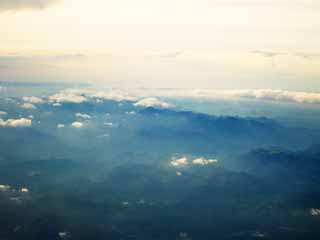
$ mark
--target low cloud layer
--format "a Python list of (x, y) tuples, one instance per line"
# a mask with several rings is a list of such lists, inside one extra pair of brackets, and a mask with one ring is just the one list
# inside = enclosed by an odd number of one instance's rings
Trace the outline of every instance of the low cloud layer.
[(53, 104), (62, 103), (82, 103), (87, 102), (90, 98), (98, 100), (98, 102), (101, 102), (105, 100), (124, 101), (136, 101), (137, 99), (136, 97), (131, 95), (124, 91), (117, 90), (113, 90), (99, 91), (88, 89), (65, 89), (67, 90), (60, 91), (60, 92), (49, 97), (49, 99)]
[(57, 0), (1, 0), (0, 3), (0, 11), (14, 10), (27, 9), (42, 9), (47, 7), (59, 1)]
[(30, 127), (32, 124), (32, 120), (24, 118), (18, 119), (12, 119), (4, 120), (0, 118), (0, 127)]
[[(173, 105), (160, 99), (164, 97), (171, 98), (186, 98), (209, 99), (240, 99), (269, 101), (302, 103), (319, 104), (320, 102), (320, 92), (315, 92), (293, 91), (278, 89), (233, 89), (227, 90), (205, 89), (122, 89), (124, 90), (116, 89), (95, 90), (93, 89), (66, 89), (48, 97), (48, 100), (55, 106), (59, 106), (64, 103), (83, 103), (92, 100), (99, 103), (110, 100), (117, 101), (128, 101), (133, 102), (135, 106), (142, 107), (151, 107), (166, 108), (173, 107)], [(32, 97), (24, 98), (25, 103), (26, 102), (34, 104), (42, 103), (44, 99)]]
[(292, 91), (277, 89), (240, 89), (226, 90), (204, 89), (169, 89), (163, 90), (151, 89), (148, 91), (144, 89), (143, 92), (136, 91), (136, 94), (141, 94), (145, 96), (145, 97), (150, 96), (169, 97), (180, 98), (187, 97), (201, 99), (251, 99), (267, 101), (291, 102), (300, 103), (309, 103), (320, 104), (320, 92), (314, 92)]
[(225, 93), (226, 95), (230, 95), (235, 97), (257, 99), (265, 100), (282, 101), (290, 102), (307, 103), (320, 103), (320, 93), (305, 92), (297, 91), (276, 90), (270, 89), (260, 89), (256, 90), (240, 90), (226, 91)]

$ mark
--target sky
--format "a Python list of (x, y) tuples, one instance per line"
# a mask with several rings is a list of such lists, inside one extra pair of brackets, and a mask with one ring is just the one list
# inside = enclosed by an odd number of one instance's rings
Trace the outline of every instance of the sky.
[(308, 91), (320, 91), (320, 13), (320, 2), (313, 0), (177, 0), (164, 0), (160, 1), (148, 0), (90, 0), (0, 0), (0, 81), (55, 82), (85, 82), (108, 85), (151, 87), (224, 88), (266, 88)]

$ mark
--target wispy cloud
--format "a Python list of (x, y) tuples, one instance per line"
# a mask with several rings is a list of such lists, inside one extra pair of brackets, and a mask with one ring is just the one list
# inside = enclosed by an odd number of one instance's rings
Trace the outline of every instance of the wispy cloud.
[(53, 4), (57, 3), (59, 0), (1, 0), (0, 3), (0, 11), (12, 10), (29, 9), (42, 9), (52, 5)]
[(298, 52), (294, 54), (297, 56), (308, 60), (311, 60), (315, 58), (320, 58), (320, 53), (312, 53), (302, 52)]
[(183, 51), (174, 51), (172, 52), (159, 52), (148, 54), (144, 57), (149, 58), (157, 58), (172, 59), (176, 58), (182, 55), (183, 53)]
[(310, 210), (310, 214), (314, 216), (320, 216), (320, 209), (318, 208), (313, 208), (311, 209)]
[(283, 55), (287, 55), (289, 53), (284, 52), (280, 52), (268, 51), (255, 50), (255, 51), (250, 52), (252, 53), (262, 55), (264, 57), (268, 58), (272, 58)]
[(34, 104), (39, 104), (44, 102), (42, 98), (31, 96), (29, 97), (23, 97), (23, 99), (26, 103), (27, 102)]

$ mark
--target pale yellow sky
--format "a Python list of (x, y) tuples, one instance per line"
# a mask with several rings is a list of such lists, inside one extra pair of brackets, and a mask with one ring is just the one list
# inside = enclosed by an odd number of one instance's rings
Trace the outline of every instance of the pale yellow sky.
[[(175, 80), (179, 86), (184, 84), (193, 86), (196, 81), (204, 86), (218, 85), (222, 87), (230, 87), (236, 77), (239, 85), (263, 86), (267, 80), (270, 86), (300, 88), (308, 81), (306, 88), (320, 87), (318, 80), (320, 73), (320, 2), (313, 0), (165, 0), (158, 1), (150, 0), (34, 0), (27, 1), (15, 0), (0, 0), (0, 71), (2, 78), (22, 80), (24, 75), (29, 80), (46, 78), (50, 80), (59, 79), (87, 81), (83, 76), (98, 81), (129, 81), (130, 77), (142, 82), (154, 82), (154, 85), (165, 85)], [(46, 65), (39, 71), (38, 64)], [(82, 71), (81, 80), (77, 74)]]
[[(320, 2), (313, 0), (290, 1), (284, 0), (257, 0), (253, 1), (243, 0), (163, 0), (159, 1), (151, 0), (61, 0), (53, 4), (48, 4), (47, 9), (41, 9), (13, 8), (0, 13), (0, 24), (1, 48), (20, 49), (34, 49), (59, 50), (63, 49), (90, 50), (136, 48), (168, 49), (175, 48), (210, 48), (219, 49), (224, 48), (257, 49), (314, 50), (318, 50), (320, 39)], [(29, 2), (53, 2), (46, 0), (33, 0)], [(21, 0), (9, 0), (15, 2)]]

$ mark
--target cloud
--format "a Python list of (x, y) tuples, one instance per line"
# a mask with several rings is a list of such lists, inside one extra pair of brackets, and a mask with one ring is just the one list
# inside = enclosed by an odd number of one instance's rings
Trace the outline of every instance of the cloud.
[(320, 216), (320, 209), (316, 208), (312, 208), (311, 210), (310, 208), (310, 214), (313, 216)]
[(165, 102), (153, 97), (149, 97), (151, 98), (145, 98), (140, 100), (134, 104), (135, 106), (146, 107), (152, 107), (169, 108), (171, 105), (169, 103)]
[(38, 108), (34, 105), (35, 104), (30, 103), (25, 103), (20, 106), (25, 109), (28, 109), (33, 110)]
[(149, 58), (158, 58), (169, 59), (173, 59), (178, 57), (182, 55), (184, 53), (181, 51), (176, 51), (172, 52), (167, 52), (165, 53), (161, 52), (157, 52), (150, 54), (148, 54), (144, 57)]
[(81, 122), (75, 121), (77, 122), (74, 122), (70, 125), (75, 128), (79, 128), (83, 127), (83, 123)]
[(64, 128), (66, 126), (63, 124), (57, 124), (57, 128)]
[(206, 159), (202, 157), (198, 158), (197, 158), (192, 161), (193, 164), (203, 165), (214, 164), (218, 162), (218, 160), (214, 159)]
[(262, 56), (267, 58), (271, 58), (283, 55), (287, 55), (289, 53), (283, 52), (279, 52), (267, 51), (263, 51), (258, 50), (250, 52), (252, 53), (262, 55)]
[(28, 102), (34, 104), (40, 104), (44, 102), (43, 99), (38, 97), (31, 96), (29, 97), (23, 97), (23, 101)]
[(3, 11), (11, 10), (30, 9), (42, 9), (48, 7), (53, 4), (59, 1), (57, 0), (1, 0), (0, 3), (0, 12)]
[(111, 89), (107, 89), (104, 91), (98, 91), (91, 89), (65, 89), (67, 90), (60, 91), (60, 92), (49, 97), (49, 99), (53, 104), (60, 103), (81, 103), (89, 101), (89, 99), (94, 99), (97, 103), (97, 99), (101, 104), (102, 100), (124, 101), (136, 101), (137, 99), (138, 98), (124, 91), (117, 90)]
[(133, 105), (141, 107), (156, 107), (163, 108), (174, 107), (171, 104), (161, 100), (159, 98), (163, 97), (178, 98), (182, 98), (186, 97), (209, 100), (210, 99), (241, 99), (285, 102), (306, 103), (314, 103), (312, 104), (320, 103), (320, 93), (316, 92), (293, 91), (278, 89), (233, 89), (227, 90), (205, 89), (147, 89), (129, 89), (125, 90), (113, 89), (108, 89), (101, 91), (96, 91), (92, 89), (67, 89), (60, 92), (49, 97), (49, 101), (55, 106), (59, 105), (66, 102), (73, 103), (81, 103), (89, 101), (91, 99), (96, 102), (97, 99), (103, 100), (124, 101), (136, 102)]
[(281, 101), (289, 102), (306, 103), (320, 103), (320, 93), (305, 92), (297, 91), (278, 90), (268, 89), (259, 89), (255, 90), (240, 90), (226, 91), (225, 93), (234, 97), (246, 98), (251, 99), (259, 99), (264, 100)]
[(69, 54), (64, 54), (53, 56), (48, 57), (53, 60), (63, 61), (74, 60), (85, 59), (87, 56), (83, 54), (77, 53), (73, 53)]
[(0, 191), (4, 191), (2, 192), (10, 190), (12, 188), (8, 185), (6, 185), (0, 184)]
[(320, 103), (320, 93), (316, 92), (292, 91), (285, 90), (279, 89), (235, 89), (227, 90), (205, 89), (142, 89), (135, 90), (135, 94), (140, 95), (147, 97), (152, 96), (162, 97), (179, 98), (183, 98), (187, 97), (192, 98), (207, 100), (214, 99), (251, 99), (269, 101), (289, 102), (302, 103), (311, 103), (315, 104)]
[(49, 100), (54, 103), (52, 104), (59, 103), (82, 103), (88, 101), (86, 97), (81, 94), (78, 89), (71, 90), (73, 89), (68, 89), (60, 92), (51, 96), (49, 96)]
[(134, 111), (128, 111), (126, 112), (125, 113), (125, 114), (130, 115), (135, 115), (137, 113)]
[(60, 239), (69, 239), (70, 237), (70, 233), (68, 232), (59, 232), (58, 235)]
[(320, 57), (320, 53), (301, 52), (283, 52), (267, 51), (263, 51), (257, 50), (255, 51), (251, 51), (251, 53), (256, 54), (262, 55), (264, 57), (268, 58), (272, 58), (277, 57), (283, 55), (287, 55), (300, 57), (309, 60), (311, 60), (315, 58), (319, 58)]
[(113, 126), (113, 123), (111, 122), (104, 122), (104, 125), (107, 126)]
[(175, 167), (184, 166), (188, 165), (188, 159), (185, 157), (184, 157), (177, 159), (173, 159), (170, 163), (171, 165)]
[(90, 90), (84, 93), (87, 97), (101, 99), (107, 100), (122, 101), (136, 101), (137, 99), (138, 98), (124, 91), (111, 89), (110, 90), (102, 91), (98, 91)]
[(88, 119), (92, 118), (91, 117), (91, 116), (87, 114), (77, 113), (74, 115), (79, 118)]
[(19, 191), (23, 193), (28, 193), (29, 191), (29, 189), (24, 187), (22, 187)]
[(298, 52), (300, 53), (295, 53), (296, 56), (301, 57), (308, 60), (311, 60), (315, 58), (319, 58), (320, 57), (320, 53), (312, 53)]
[(4, 92), (8, 89), (6, 87), (2, 86), (0, 86), (0, 92)]
[(0, 116), (8, 115), (7, 114), (7, 113), (3, 111), (0, 111)]
[[(195, 165), (202, 165), (202, 166), (211, 164), (215, 164), (219, 161), (216, 159), (207, 159), (203, 157), (199, 157), (192, 160), (191, 163)], [(171, 165), (175, 167), (187, 166), (189, 163), (188, 157), (183, 157), (179, 158), (172, 158), (170, 162)], [(182, 174), (176, 174), (179, 176)]]
[(0, 127), (28, 127), (32, 125), (32, 120), (24, 118), (18, 119), (12, 119), (4, 120), (0, 118)]

